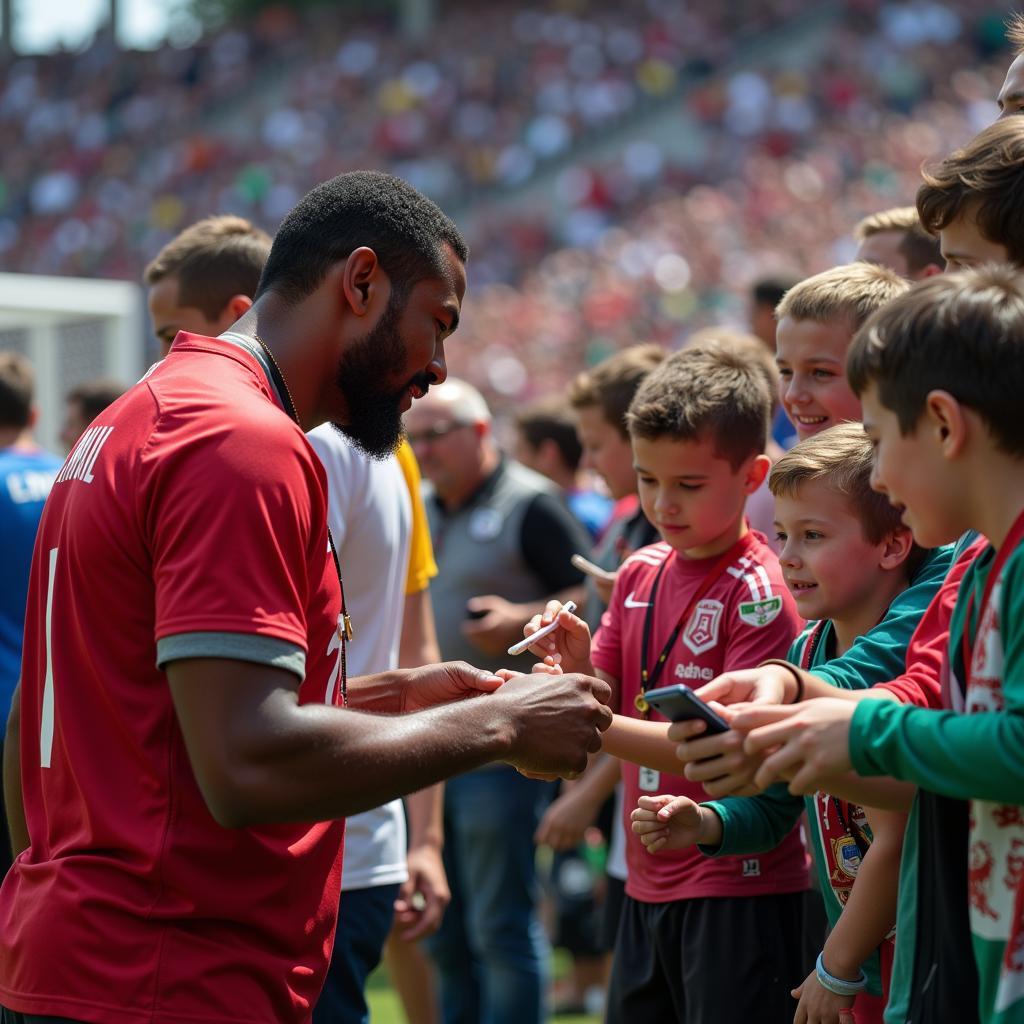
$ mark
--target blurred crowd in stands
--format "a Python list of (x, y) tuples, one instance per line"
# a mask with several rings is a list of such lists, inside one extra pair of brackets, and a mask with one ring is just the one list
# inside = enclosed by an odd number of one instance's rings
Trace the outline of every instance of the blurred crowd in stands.
[[(350, 25), (334, 9), (299, 15), (274, 7), (244, 32), (230, 27), (192, 48), (112, 55), (102, 40), (82, 53), (12, 59), (0, 88), (0, 134), (5, 152), (0, 179), (0, 263), (9, 271), (136, 279), (151, 254), (186, 224), (211, 213), (236, 212), (272, 229), (309, 186), (345, 169), (384, 166), (434, 196), (467, 227), (473, 249), (464, 328), (450, 354), (454, 370), (480, 384), (498, 408), (563, 385), (577, 370), (632, 342), (650, 339), (676, 348), (694, 330), (712, 323), (745, 323), (748, 284), (763, 273), (811, 273), (852, 256), (848, 225), (876, 209), (912, 202), (921, 163), (966, 140), (992, 118), (992, 97), (1005, 69), (1001, 10), (963, 0), (890, 4), (859, 0), (812, 9), (797, 0), (684, 5), (666, 0), (580, 0), (546, 5), (443, 3), (428, 35), (411, 45), (387, 22)], [(828, 19), (829, 29), (797, 60), (784, 41), (810, 18)], [(673, 112), (692, 139), (665, 139), (643, 131), (659, 111)], [(608, 161), (587, 154), (612, 129), (626, 133)]]

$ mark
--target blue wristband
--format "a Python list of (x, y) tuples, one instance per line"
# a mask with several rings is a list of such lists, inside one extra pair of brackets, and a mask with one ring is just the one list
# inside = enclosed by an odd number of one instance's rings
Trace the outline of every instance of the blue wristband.
[(859, 971), (859, 976), (857, 980), (840, 979), (830, 974), (823, 965), (823, 952), (818, 955), (816, 962), (816, 976), (819, 983), (827, 990), (837, 995), (844, 996), (854, 996), (865, 990), (867, 983), (867, 978), (863, 971)]

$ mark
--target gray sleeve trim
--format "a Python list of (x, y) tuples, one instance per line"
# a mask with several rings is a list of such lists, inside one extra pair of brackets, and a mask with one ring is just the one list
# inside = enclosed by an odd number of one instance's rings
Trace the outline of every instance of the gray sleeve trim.
[(223, 658), (253, 662), (287, 670), (298, 676), (300, 682), (305, 677), (305, 653), (302, 648), (290, 642), (277, 638), (253, 634), (229, 632), (192, 632), (163, 637), (157, 641), (157, 667), (161, 669), (170, 661), (188, 658)]

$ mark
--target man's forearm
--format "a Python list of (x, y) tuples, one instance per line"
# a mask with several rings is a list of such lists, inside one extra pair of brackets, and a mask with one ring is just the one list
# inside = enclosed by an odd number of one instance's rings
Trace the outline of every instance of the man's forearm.
[(24, 811), (20, 766), (20, 683), (14, 693), (7, 723), (3, 752), (3, 782), (6, 816), (12, 851), (15, 857), (29, 846), (29, 838)]

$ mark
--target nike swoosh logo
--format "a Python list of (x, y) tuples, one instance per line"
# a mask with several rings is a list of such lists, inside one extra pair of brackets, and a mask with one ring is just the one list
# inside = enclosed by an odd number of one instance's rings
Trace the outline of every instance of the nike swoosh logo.
[(634, 600), (635, 591), (633, 591), (625, 599), (624, 604), (626, 608), (643, 608), (650, 607), (650, 602), (639, 602)]

